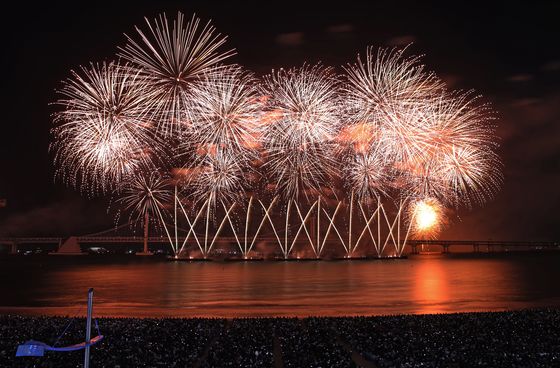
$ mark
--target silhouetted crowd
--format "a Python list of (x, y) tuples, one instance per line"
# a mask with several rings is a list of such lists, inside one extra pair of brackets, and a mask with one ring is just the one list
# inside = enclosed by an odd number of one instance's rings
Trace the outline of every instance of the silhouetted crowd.
[(209, 350), (207, 357), (201, 364), (201, 367), (265, 367), (269, 368), (273, 366), (273, 333), (274, 319), (237, 319), (226, 322), (226, 328), (219, 332), (215, 342)]
[(330, 323), (330, 318), (313, 318), (297, 319), (294, 318), (290, 319), (281, 319), (276, 323), (276, 327), (282, 351), (284, 367), (355, 367), (349, 352), (344, 351), (343, 347), (337, 342), (336, 326)]
[[(91, 367), (318, 367), (428, 367), (560, 367), (560, 308), (507, 312), (329, 318), (316, 317), (308, 318), (195, 319), (139, 319), (105, 318), (99, 319), (100, 332), (106, 337), (91, 349)], [(84, 341), (85, 320), (81, 318), (9, 316), (0, 316), (0, 367), (82, 367), (84, 350), (72, 352), (46, 352), (44, 357), (15, 357), (17, 345), (32, 339), (58, 346), (70, 345)], [(93, 327), (92, 336), (97, 336), (97, 330)]]

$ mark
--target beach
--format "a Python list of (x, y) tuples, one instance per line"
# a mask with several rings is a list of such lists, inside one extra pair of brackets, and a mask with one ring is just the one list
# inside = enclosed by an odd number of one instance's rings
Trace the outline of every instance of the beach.
[[(99, 331), (105, 338), (91, 349), (91, 367), (365, 367), (560, 367), (560, 309), (527, 309), (522, 311), (358, 317), (258, 318), (217, 319), (211, 318), (102, 318), (98, 319)], [(0, 320), (0, 367), (77, 367), (83, 363), (83, 351), (65, 353), (51, 352), (40, 358), (15, 358), (17, 345), (29, 340), (38, 340), (53, 345), (59, 336), (56, 346), (70, 345), (84, 341), (85, 319), (72, 317), (41, 317), (10, 315), (1, 315)], [(92, 337), (98, 333), (94, 326)], [(60, 336), (69, 323), (66, 333)]]

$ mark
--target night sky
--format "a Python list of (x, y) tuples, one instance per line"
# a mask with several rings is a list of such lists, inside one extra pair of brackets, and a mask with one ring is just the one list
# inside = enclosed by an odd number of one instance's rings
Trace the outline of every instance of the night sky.
[(498, 113), (497, 130), (502, 143), (499, 152), (504, 162), (505, 183), (496, 198), (484, 207), (461, 211), (439, 238), (462, 239), (560, 240), (560, 7), (554, 1), (517, 3), (509, 1), (486, 4), (449, 2), (444, 5), (412, 5), (399, 1), (353, 3), (349, 1), (337, 1), (335, 6), (319, 3), (314, 6), (306, 2), (263, 1), (259, 3), (227, 1), (134, 2), (135, 6), (99, 1), (34, 5), (19, 0), (13, 10), (4, 10), (2, 22), (3, 45), (1, 138), (0, 151), (0, 198), (7, 198), (8, 207), (0, 209), (0, 235), (76, 235), (105, 229), (113, 224), (114, 212), (107, 213), (107, 200), (88, 200), (54, 179), (52, 156), (48, 151), (52, 114), (57, 107), (48, 104), (57, 99), (55, 91), (73, 68), (93, 62), (113, 59), (118, 47), (125, 44), (124, 33), (133, 34), (135, 25), (143, 26), (143, 16), (151, 18), (162, 12), (174, 17), (179, 9), (189, 17), (194, 12), (204, 20), (212, 20), (218, 31), (229, 36), (228, 45), (239, 53), (232, 60), (263, 76), (273, 68), (297, 66), (318, 61), (337, 67), (354, 61), (358, 52), (363, 54), (367, 46), (401, 46), (413, 42), (408, 54), (425, 54), (424, 63), (455, 89), (473, 89), (484, 95)]

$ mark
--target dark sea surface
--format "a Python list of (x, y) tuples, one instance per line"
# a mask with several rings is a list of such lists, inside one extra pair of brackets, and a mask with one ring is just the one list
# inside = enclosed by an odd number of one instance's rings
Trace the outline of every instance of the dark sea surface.
[(329, 316), (443, 313), (504, 310), (551, 306), (560, 306), (560, 251), (473, 254), (420, 255), (398, 260), (276, 262), (170, 262), (163, 258), (132, 256), (93, 256), (71, 257), (35, 256), (5, 256), (0, 259), (0, 313), (68, 315), (84, 315), (88, 287), (95, 287), (94, 313), (99, 316), (155, 317), (160, 316), (192, 317), (197, 316), (224, 317), (263, 316)]

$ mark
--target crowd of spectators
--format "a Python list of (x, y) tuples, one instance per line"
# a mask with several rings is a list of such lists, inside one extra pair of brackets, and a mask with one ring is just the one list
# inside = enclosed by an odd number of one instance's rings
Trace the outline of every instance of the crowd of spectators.
[(333, 325), (344, 340), (357, 352), (380, 368), (389, 367), (462, 367), (468, 366), (485, 367), (560, 367), (560, 309), (542, 309), (511, 312), (502, 312), (388, 316), (384, 317), (361, 317), (328, 319), (328, 323)]
[(226, 328), (220, 331), (215, 341), (210, 348), (206, 358), (201, 365), (201, 367), (253, 367), (257, 368), (264, 367), (269, 368), (273, 366), (273, 333), (274, 319), (235, 319), (230, 321), (226, 324)]
[[(504, 312), (329, 318), (325, 317), (295, 318), (207, 319), (197, 318), (189, 319), (167, 318), (163, 319), (103, 318), (99, 320), (100, 331), (106, 338), (91, 349), (92, 367), (312, 367), (316, 368), (369, 366), (381, 367), (560, 367), (560, 309), (541, 309), (510, 312)], [(61, 353), (47, 352), (44, 357), (15, 357), (17, 345), (31, 339), (62, 347), (84, 341), (84, 318), (5, 316), (0, 316), (0, 367), (82, 367), (83, 351)], [(66, 332), (58, 339), (67, 326)], [(93, 336), (97, 334), (94, 327)]]
[[(224, 329), (225, 320), (213, 319), (177, 319), (171, 318), (159, 319), (103, 318), (98, 320), (99, 330), (105, 338), (91, 349), (92, 367), (112, 367), (116, 368), (133, 367), (194, 367), (214, 336)], [(28, 340), (42, 341), (50, 345), (63, 346), (76, 344), (85, 340), (85, 318), (45, 317), (0, 316), (0, 367), (83, 367), (83, 350), (71, 352), (45, 352), (45, 357), (14, 357), (18, 345)], [(98, 334), (94, 324), (92, 331), (92, 338)], [(67, 326), (68, 328), (62, 337), (58, 338)]]
[(310, 318), (302, 319), (290, 318), (288, 319), (278, 319), (276, 325), (276, 332), (279, 339), (283, 358), (284, 366), (292, 368), (303, 367), (338, 367), (342, 368), (351, 367), (356, 367), (352, 361), (350, 353), (344, 350), (341, 344), (337, 342), (337, 338), (336, 334), (333, 330), (333, 325), (328, 322), (329, 319)]

